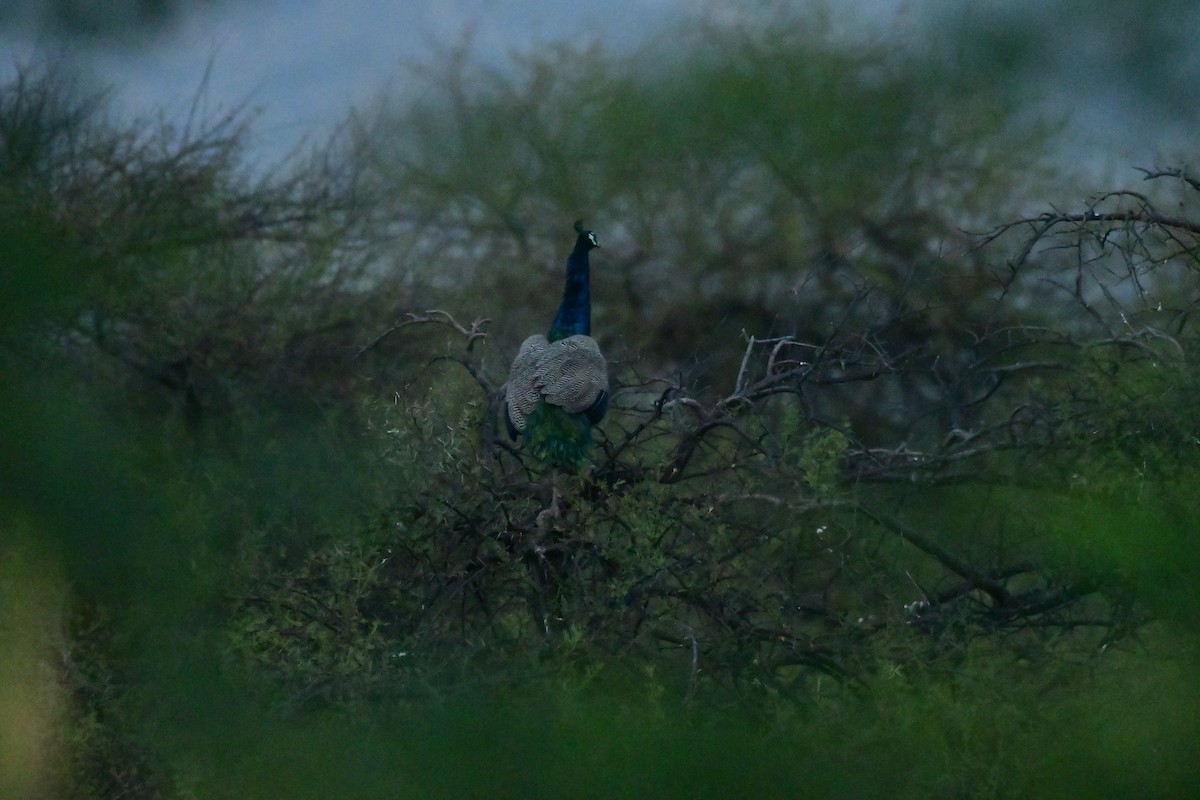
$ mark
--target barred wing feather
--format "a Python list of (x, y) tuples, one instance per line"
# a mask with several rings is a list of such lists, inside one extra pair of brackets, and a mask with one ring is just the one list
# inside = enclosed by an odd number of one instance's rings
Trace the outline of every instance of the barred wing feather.
[(596, 342), (590, 336), (574, 335), (553, 343), (539, 356), (538, 369), (541, 392), (548, 403), (559, 406), (571, 413), (582, 413), (592, 407), (603, 392), (609, 390), (605, 361)]
[(543, 335), (533, 335), (524, 342), (513, 362), (506, 391), (506, 410), (510, 433), (524, 431), (528, 418), (540, 398), (573, 414), (587, 413), (592, 421), (597, 421), (604, 411), (594, 412), (607, 396), (608, 386), (606, 364), (597, 344), (590, 336), (576, 335), (550, 343)]
[(525, 430), (527, 417), (535, 407), (540, 396), (538, 384), (539, 360), (549, 346), (548, 337), (538, 334), (529, 337), (525, 340), (512, 364), (506, 388), (505, 404), (506, 418), (510, 436), (515, 439), (517, 433)]

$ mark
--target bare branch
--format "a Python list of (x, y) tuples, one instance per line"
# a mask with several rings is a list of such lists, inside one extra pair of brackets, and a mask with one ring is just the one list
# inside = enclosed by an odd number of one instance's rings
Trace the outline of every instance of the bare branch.
[(1142, 168), (1135, 168), (1144, 174), (1144, 180), (1152, 180), (1165, 177), (1178, 178), (1184, 182), (1194, 190), (1200, 191), (1200, 179), (1190, 176), (1185, 169), (1181, 168), (1170, 170), (1149, 170)]
[[(1046, 212), (1036, 217), (1026, 218), (1003, 224), (984, 235), (979, 247), (988, 244), (1016, 227), (1029, 226), (1034, 230), (1022, 254), (1026, 257), (1033, 245), (1057, 225), (1072, 223), (1078, 224), (1124, 222), (1131, 222), (1186, 231), (1200, 235), (1200, 222), (1162, 214), (1154, 210), (1147, 200), (1141, 210), (1102, 212), (1093, 210), (1072, 213)], [(1018, 257), (1017, 262), (1025, 261), (1023, 257)], [(1131, 195), (1134, 193), (1124, 192), (1120, 195)], [(1135, 196), (1145, 200), (1140, 194)]]
[(447, 326), (461, 334), (466, 338), (466, 348), (469, 352), (477, 339), (486, 338), (486, 332), (482, 329), (492, 320), (485, 318), (477, 318), (467, 327), (460, 323), (451, 315), (447, 312), (435, 309), (427, 311), (422, 315), (412, 313), (408, 314), (409, 319), (399, 323), (381, 333), (355, 353), (352, 359), (357, 359), (369, 350), (374, 348), (387, 337), (400, 330), (409, 326), (423, 324), (437, 324)]
[(873, 511), (860, 505), (857, 509), (881, 526), (893, 532), (934, 558), (946, 568), (966, 579), (993, 598), (997, 606), (1004, 606), (1010, 598), (1010, 593), (1000, 584), (980, 570), (904, 524), (885, 515)]

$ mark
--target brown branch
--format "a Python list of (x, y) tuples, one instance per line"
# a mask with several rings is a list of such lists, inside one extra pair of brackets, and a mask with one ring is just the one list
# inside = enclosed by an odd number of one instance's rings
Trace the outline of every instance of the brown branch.
[(651, 415), (642, 421), (624, 436), (623, 440), (609, 453), (606, 461), (599, 471), (603, 472), (615, 465), (617, 457), (634, 442), (645, 430), (662, 417), (664, 407), (673, 394), (682, 390), (677, 384), (672, 383), (667, 386), (656, 400)]
[(394, 333), (408, 326), (422, 324), (438, 324), (451, 327), (466, 338), (466, 349), (470, 351), (476, 340), (486, 337), (486, 333), (481, 329), (492, 320), (485, 318), (476, 318), (471, 324), (469, 328), (463, 325), (447, 312), (435, 309), (426, 311), (423, 315), (408, 313), (409, 319), (399, 323), (381, 333), (355, 353), (352, 360), (356, 360), (369, 350), (374, 348), (384, 339)]
[(997, 606), (1003, 606), (1010, 600), (1010, 593), (999, 583), (977, 568), (899, 521), (875, 512), (860, 505), (857, 510), (876, 523), (899, 536), (936, 560), (949, 570), (969, 581), (973, 585), (990, 595)]
[[(1200, 235), (1200, 223), (1186, 219), (1164, 215), (1154, 211), (1148, 202), (1143, 202), (1143, 210), (1106, 212), (1089, 211), (1069, 213), (1055, 212), (1046, 212), (1035, 217), (1021, 219), (1001, 225), (984, 235), (980, 246), (988, 244), (1013, 228), (1024, 225), (1034, 227), (1035, 232), (1021, 255), (1027, 256), (1034, 243), (1042, 238), (1055, 226), (1066, 223), (1131, 222), (1154, 225), (1181, 230)], [(1018, 263), (1025, 259), (1019, 258)], [(1132, 193), (1122, 192), (1127, 195)]]
[(1144, 180), (1152, 180), (1165, 177), (1174, 178), (1178, 178), (1190, 186), (1193, 190), (1200, 191), (1200, 180), (1187, 174), (1186, 170), (1182, 169), (1164, 170), (1159, 170), (1153, 171), (1142, 168), (1136, 168), (1144, 174)]

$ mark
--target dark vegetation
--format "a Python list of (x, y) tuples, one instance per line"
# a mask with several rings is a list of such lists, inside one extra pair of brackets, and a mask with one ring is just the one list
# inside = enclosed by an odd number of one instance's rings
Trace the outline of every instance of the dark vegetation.
[[(1182, 167), (1147, 171), (1143, 184), (1028, 215), (1054, 184), (1036, 157), (1050, 133), (1021, 126), (1007, 100), (934, 62), (863, 47), (851, 53), (788, 26), (683, 31), (670, 58), (612, 59), (599, 49), (566, 47), (493, 74), (454, 50), (428, 76), (427, 99), (359, 121), (330, 146), (265, 174), (246, 165), (242, 114), (171, 127), (118, 124), (56, 71), (30, 67), (0, 91), (0, 638), (0, 795), (37, 797), (886, 796), (942, 797), (1185, 796), (1198, 777), (1196, 471), (1200, 348), (1193, 320), (1200, 297), (1200, 179)], [(574, 218), (585, 215), (606, 246), (593, 257), (594, 331), (609, 358), (615, 398), (585, 475), (542, 474), (498, 432), (498, 396), (517, 342), (550, 321)]]
[[(85, 0), (8, 0), (0, 10), (0, 26), (35, 31), (42, 35), (51, 32), (56, 36), (68, 39), (73, 43), (109, 40), (131, 41), (164, 29), (190, 9), (189, 4), (174, 0), (108, 0), (102, 4)], [(219, 5), (223, 0), (206, 0), (202, 6)]]

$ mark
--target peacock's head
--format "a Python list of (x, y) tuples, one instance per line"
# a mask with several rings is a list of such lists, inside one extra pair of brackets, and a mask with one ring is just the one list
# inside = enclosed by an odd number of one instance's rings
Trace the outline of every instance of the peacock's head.
[(575, 220), (574, 229), (578, 235), (576, 246), (577, 251), (581, 249), (585, 252), (594, 248), (600, 247), (594, 232), (583, 227), (583, 219)]

